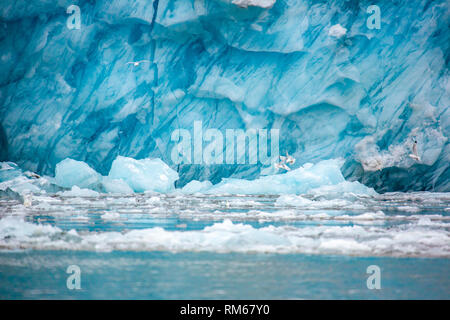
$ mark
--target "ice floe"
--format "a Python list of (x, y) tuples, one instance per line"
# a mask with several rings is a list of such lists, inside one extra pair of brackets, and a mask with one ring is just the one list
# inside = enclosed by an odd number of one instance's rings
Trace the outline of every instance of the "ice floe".
[(258, 228), (242, 223), (234, 223), (226, 219), (222, 222), (215, 223), (200, 230), (184, 231), (168, 231), (160, 227), (119, 232), (67, 232), (53, 226), (33, 224), (16, 218), (7, 217), (0, 220), (0, 249), (74, 250), (112, 251), (116, 250), (137, 251), (192, 251), (262, 253), (272, 253), (339, 254), (365, 256), (397, 256), (450, 257), (450, 233), (445, 229), (426, 228), (423, 224), (411, 223), (391, 228), (385, 228), (373, 226), (318, 226), (297, 228), (292, 226), (271, 226)]

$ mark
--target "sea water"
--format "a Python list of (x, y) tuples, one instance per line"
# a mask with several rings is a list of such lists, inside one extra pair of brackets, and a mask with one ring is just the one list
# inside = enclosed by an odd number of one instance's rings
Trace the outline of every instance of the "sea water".
[[(327, 195), (248, 195), (164, 194), (152, 193), (125, 195), (70, 196), (62, 194), (34, 195), (28, 207), (13, 199), (0, 199), (0, 299), (7, 299), (207, 299), (450, 299), (450, 281), (447, 273), (450, 266), (450, 194), (417, 192), (413, 193), (391, 193), (374, 196), (347, 194), (338, 198)], [(67, 282), (73, 273), (67, 272), (70, 265), (79, 268), (79, 289), (71, 289)], [(370, 265), (379, 268), (379, 288), (370, 287)]]

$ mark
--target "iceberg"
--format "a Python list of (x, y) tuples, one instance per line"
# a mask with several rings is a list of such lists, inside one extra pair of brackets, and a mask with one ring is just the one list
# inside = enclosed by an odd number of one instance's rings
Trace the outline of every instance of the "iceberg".
[(183, 187), (181, 191), (188, 194), (201, 193), (206, 191), (210, 189), (213, 185), (210, 181), (205, 181), (201, 182), (196, 180), (192, 180), (194, 181), (191, 181)]
[(48, 193), (46, 192), (54, 193), (63, 189), (56, 185), (51, 177), (42, 177), (30, 171), (23, 171), (17, 164), (10, 162), (0, 162), (0, 198), (2, 194), (8, 197), (17, 197), (23, 200), (23, 197), (32, 193)]
[(109, 177), (103, 177), (102, 181), (102, 185), (103, 189), (106, 193), (129, 194), (134, 192), (134, 190), (122, 179), (112, 179)]
[(17, 164), (10, 162), (0, 162), (0, 183), (9, 180), (16, 178), (22, 175), (22, 171), (17, 165)]
[(235, 179), (227, 178), (205, 191), (205, 193), (230, 194), (285, 194), (326, 193), (339, 192), (337, 193), (351, 192), (357, 194), (374, 195), (378, 194), (373, 189), (365, 186), (358, 182), (350, 182), (346, 181), (340, 170), (343, 160), (341, 159), (334, 159), (332, 160), (325, 160), (315, 164), (308, 163), (299, 168), (286, 173), (264, 176), (255, 180)]
[(73, 189), (64, 193), (66, 195), (76, 194), (81, 190), (82, 194), (84, 189), (88, 189), (99, 192), (126, 194), (136, 192), (159, 192), (164, 193), (174, 191), (174, 182), (179, 178), (177, 173), (160, 159), (144, 159), (138, 160), (126, 157), (118, 156), (113, 162), (108, 176), (103, 176), (97, 172), (84, 162), (71, 159), (65, 159), (56, 165), (56, 175), (54, 180), (57, 185), (67, 188)]
[(78, 161), (68, 158), (56, 164), (55, 175), (55, 182), (62, 187), (69, 188), (76, 186), (80, 188), (96, 189), (100, 183), (100, 174), (98, 173), (87, 164), (81, 161)]
[[(0, 190), (4, 191), (8, 188), (21, 194), (31, 192), (39, 193), (47, 190), (52, 191), (64, 196), (96, 197), (100, 193), (126, 194), (148, 192), (168, 193), (178, 191), (187, 194), (201, 193), (208, 194), (305, 194), (320, 195), (325, 194), (330, 196), (348, 193), (373, 196), (378, 194), (371, 188), (367, 187), (356, 181), (352, 182), (346, 181), (340, 170), (344, 160), (342, 159), (325, 160), (315, 164), (308, 163), (299, 168), (286, 173), (263, 176), (255, 180), (224, 178), (220, 183), (214, 185), (209, 181), (202, 181), (193, 180), (181, 188), (175, 189), (175, 182), (179, 179), (179, 175), (160, 159), (142, 159), (138, 160), (122, 156), (118, 156), (113, 162), (108, 176), (101, 175), (84, 162), (67, 158), (56, 165), (56, 177), (42, 178), (31, 172), (25, 173), (14, 163), (0, 163)], [(51, 190), (52, 183), (56, 184)]]
[(113, 161), (108, 177), (112, 179), (121, 179), (125, 182), (136, 192), (143, 192), (148, 191), (166, 193), (175, 190), (174, 183), (179, 177), (177, 172), (172, 169), (160, 159), (145, 159), (137, 160), (130, 158), (119, 156)]

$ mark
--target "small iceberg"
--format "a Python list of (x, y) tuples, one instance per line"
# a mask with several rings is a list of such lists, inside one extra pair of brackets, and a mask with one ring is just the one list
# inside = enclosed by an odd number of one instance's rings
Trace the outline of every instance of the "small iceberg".
[(72, 158), (67, 158), (60, 162), (56, 165), (55, 174), (55, 181), (59, 186), (67, 188), (71, 188), (74, 186), (81, 188), (96, 189), (100, 183), (101, 175), (84, 162), (71, 159)]
[(87, 164), (81, 161), (77, 161), (69, 158), (62, 161), (56, 165), (56, 172), (55, 181), (59, 186), (73, 189), (65, 194), (67, 195), (71, 193), (76, 193), (81, 189), (91, 189), (100, 192), (123, 194), (128, 194), (136, 192), (156, 192), (167, 193), (175, 190), (174, 183), (178, 178), (178, 173), (172, 169), (160, 159), (152, 159), (148, 158), (139, 160), (122, 156), (118, 156), (113, 162), (108, 176), (102, 176)]
[(317, 188), (324, 188), (329, 191), (338, 191), (342, 188), (341, 192), (349, 192), (362, 193), (372, 195), (377, 194), (374, 190), (365, 186), (358, 182), (347, 182), (343, 176), (340, 169), (342, 163), (342, 159), (332, 159), (318, 162), (317, 164), (308, 163), (297, 169), (281, 174), (264, 176), (254, 180), (236, 179), (230, 178), (224, 179), (218, 184), (205, 191), (205, 193), (226, 194), (302, 194), (307, 193), (312, 190), (321, 191)]
[(194, 181), (191, 181), (182, 188), (182, 192), (187, 194), (200, 193), (204, 192), (210, 189), (214, 185), (209, 181), (205, 181), (201, 182), (196, 180), (192, 180)]
[(15, 193), (23, 196), (24, 195), (32, 193), (37, 193), (56, 192), (63, 189), (53, 183), (52, 182), (53, 178), (47, 177), (42, 177), (34, 173), (28, 171), (24, 172), (14, 162), (0, 162), (0, 195), (3, 194), (8, 197), (8, 193)]
[(121, 179), (125, 182), (136, 192), (145, 192), (147, 191), (165, 193), (175, 191), (174, 182), (179, 179), (178, 173), (171, 168), (159, 158), (136, 160), (128, 157), (118, 156), (113, 162), (108, 177), (112, 179)]

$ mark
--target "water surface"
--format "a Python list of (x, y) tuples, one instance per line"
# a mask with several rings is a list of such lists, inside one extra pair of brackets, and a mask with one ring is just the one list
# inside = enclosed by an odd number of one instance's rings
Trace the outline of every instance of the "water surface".
[[(70, 197), (59, 195), (34, 195), (31, 206), (26, 207), (17, 200), (0, 199), (0, 298), (5, 299), (40, 299), (45, 298), (84, 299), (421, 299), (450, 299), (450, 281), (447, 275), (450, 266), (449, 215), (449, 195), (444, 193), (392, 193), (372, 197), (349, 194), (337, 197), (332, 195), (276, 196), (149, 194), (122, 196), (102, 195), (98, 197)], [(66, 268), (76, 264), (81, 270), (81, 290), (68, 290)], [(369, 265), (379, 266), (381, 273), (381, 290), (368, 290), (366, 282), (369, 275), (366, 271)]]

